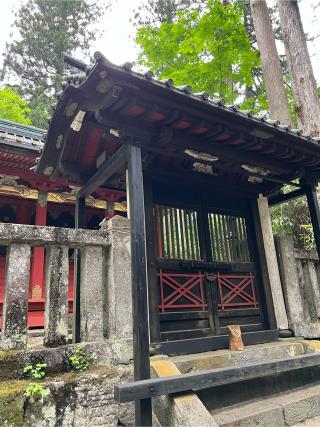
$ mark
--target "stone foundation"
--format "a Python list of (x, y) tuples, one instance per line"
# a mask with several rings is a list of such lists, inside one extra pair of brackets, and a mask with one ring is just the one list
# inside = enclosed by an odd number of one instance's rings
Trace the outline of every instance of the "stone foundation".
[[(81, 373), (77, 372), (65, 372), (71, 369), (68, 360), (76, 346), (68, 345), (53, 349), (46, 348), (23, 351), (0, 352), (0, 426), (53, 426), (114, 426), (120, 424), (131, 426), (134, 422), (134, 405), (130, 403), (120, 405), (113, 400), (113, 392), (114, 384), (133, 381), (132, 348), (129, 340), (109, 341), (80, 344), (86, 356), (92, 356), (92, 366), (86, 371)], [(23, 369), (27, 364), (47, 363), (47, 370), (48, 375), (42, 383), (49, 390), (49, 394), (43, 400), (32, 403), (24, 395), (24, 391), (31, 380), (23, 378)]]

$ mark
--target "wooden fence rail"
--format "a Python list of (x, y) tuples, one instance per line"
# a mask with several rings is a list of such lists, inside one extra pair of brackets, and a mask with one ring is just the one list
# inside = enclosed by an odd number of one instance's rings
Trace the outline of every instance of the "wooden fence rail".
[(320, 354), (306, 354), (292, 358), (279, 359), (272, 362), (259, 362), (249, 363), (243, 366), (235, 366), (208, 370), (200, 372), (180, 375), (169, 377), (137, 381), (125, 384), (117, 384), (114, 388), (114, 397), (117, 402), (121, 403), (165, 395), (193, 390), (199, 390), (242, 381), (252, 379), (264, 377), (269, 375), (282, 373), (292, 370), (296, 370), (320, 365)]

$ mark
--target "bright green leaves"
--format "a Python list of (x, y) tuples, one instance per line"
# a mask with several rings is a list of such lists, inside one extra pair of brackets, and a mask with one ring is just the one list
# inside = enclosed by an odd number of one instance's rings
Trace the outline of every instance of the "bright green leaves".
[(23, 373), (28, 376), (35, 381), (30, 382), (27, 387), (25, 391), (25, 396), (29, 398), (29, 399), (32, 404), (35, 400), (42, 399), (46, 396), (49, 392), (44, 385), (36, 381), (43, 380), (46, 374), (45, 369), (48, 365), (44, 363), (39, 363), (34, 366), (30, 365), (24, 366)]
[(11, 87), (6, 87), (0, 90), (0, 118), (9, 120), (28, 125), (32, 123), (28, 117), (30, 110), (26, 101), (21, 98)]
[[(175, 85), (190, 84), (194, 91), (204, 90), (214, 97), (223, 98), (226, 103), (232, 103), (245, 97), (246, 88), (254, 86), (253, 70), (260, 65), (258, 52), (252, 47), (243, 22), (243, 8), (241, 3), (235, 2), (225, 5), (219, 0), (208, 1), (206, 5), (190, 11), (179, 12), (177, 20), (172, 23), (162, 23), (160, 27), (144, 26), (137, 31), (137, 41), (141, 48), (139, 59), (140, 64), (150, 68), (161, 78), (173, 78)], [(260, 103), (264, 105), (265, 101), (261, 98)], [(253, 107), (256, 102), (252, 102)]]
[(77, 371), (83, 371), (87, 370), (90, 366), (92, 362), (92, 355), (87, 356), (81, 347), (76, 347), (73, 354), (69, 357), (69, 361), (73, 369)]

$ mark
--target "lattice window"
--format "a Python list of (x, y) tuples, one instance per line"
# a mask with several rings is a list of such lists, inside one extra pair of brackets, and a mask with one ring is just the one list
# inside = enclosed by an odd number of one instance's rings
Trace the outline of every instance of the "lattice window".
[(251, 273), (244, 275), (223, 275), (217, 272), (216, 276), (219, 298), (219, 308), (223, 311), (227, 309), (247, 307), (257, 308), (258, 303), (256, 298), (255, 291), (255, 286), (254, 282), (255, 278)]
[(207, 306), (205, 300), (203, 282), (203, 274), (199, 272), (195, 274), (173, 273), (164, 273), (160, 270), (159, 276), (160, 294), (160, 303), (159, 308), (162, 313), (178, 309), (199, 309), (204, 310)]
[(197, 212), (193, 210), (183, 209), (156, 205), (154, 208), (155, 230), (157, 253), (159, 257), (164, 258), (191, 260), (201, 260), (199, 241), (197, 219)]
[(245, 220), (243, 217), (239, 217), (222, 214), (213, 213), (209, 213), (208, 217), (210, 233), (212, 257), (213, 261), (222, 262), (250, 262), (250, 256), (248, 246)]

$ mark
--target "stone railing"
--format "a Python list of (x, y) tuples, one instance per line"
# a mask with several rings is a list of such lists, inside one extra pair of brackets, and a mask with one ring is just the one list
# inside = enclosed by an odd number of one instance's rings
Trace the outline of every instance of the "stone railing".
[(286, 309), (290, 328), (294, 333), (295, 336), (302, 336), (306, 338), (320, 338), (320, 265), (318, 257), (315, 251), (308, 251), (294, 248), (293, 239), (289, 237), (277, 237), (275, 239), (282, 285), (286, 305)]
[(68, 252), (70, 248), (78, 250), (80, 293), (80, 329), (81, 341), (95, 341), (107, 338), (130, 338), (132, 334), (131, 303), (130, 240), (129, 222), (126, 218), (115, 217), (107, 222), (105, 230), (96, 231), (12, 224), (0, 224), (0, 244), (8, 247), (7, 254), (5, 284), (5, 295), (3, 307), (3, 319), (0, 346), (1, 350), (19, 349), (27, 347), (28, 333), (27, 323), (30, 274), (31, 247), (42, 246), (46, 248), (45, 303), (44, 345), (51, 347), (67, 344), (69, 338), (68, 317), (68, 277), (69, 273)]

